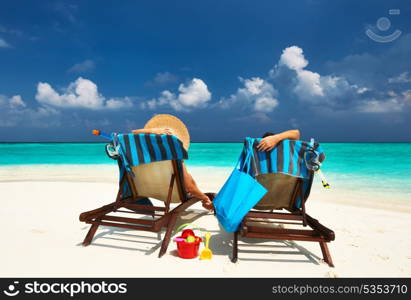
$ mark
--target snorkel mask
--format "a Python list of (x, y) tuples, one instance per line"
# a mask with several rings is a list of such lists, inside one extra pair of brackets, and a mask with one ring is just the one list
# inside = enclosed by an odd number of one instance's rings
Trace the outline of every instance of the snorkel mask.
[(330, 186), (324, 175), (320, 170), (321, 166), (321, 162), (325, 159), (325, 157), (324, 153), (320, 153), (316, 150), (318, 147), (318, 143), (314, 143), (314, 139), (311, 139), (310, 146), (310, 148), (306, 150), (304, 154), (304, 158), (307, 169), (308, 169), (314, 172), (320, 176), (322, 183), (323, 187), (328, 189)]

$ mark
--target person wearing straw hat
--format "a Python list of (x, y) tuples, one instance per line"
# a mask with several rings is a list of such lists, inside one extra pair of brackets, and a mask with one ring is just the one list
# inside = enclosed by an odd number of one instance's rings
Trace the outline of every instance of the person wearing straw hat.
[[(138, 129), (132, 130), (133, 133), (160, 134), (175, 135), (183, 144), (183, 146), (187, 152), (190, 144), (190, 138), (188, 130), (184, 123), (181, 120), (174, 116), (169, 114), (158, 114), (149, 120), (145, 125), (143, 129)], [(203, 207), (209, 210), (213, 209), (212, 203), (208, 196), (201, 192), (192, 176), (188, 172), (183, 161), (182, 165), (184, 177), (184, 182), (187, 193), (188, 193), (202, 200)], [(149, 201), (149, 199), (144, 199), (145, 202)]]

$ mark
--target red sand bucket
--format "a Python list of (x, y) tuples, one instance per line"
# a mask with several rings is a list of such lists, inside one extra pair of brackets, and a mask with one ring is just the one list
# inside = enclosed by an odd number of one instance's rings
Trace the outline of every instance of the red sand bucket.
[[(195, 236), (194, 232), (190, 229), (187, 229), (183, 230), (182, 235), (176, 238), (177, 242), (177, 244), (178, 256), (182, 258), (189, 259), (194, 258), (198, 256), (199, 247), (202, 240), (200, 237)], [(187, 242), (186, 239), (188, 236), (192, 236), (196, 239), (195, 240), (194, 242)]]

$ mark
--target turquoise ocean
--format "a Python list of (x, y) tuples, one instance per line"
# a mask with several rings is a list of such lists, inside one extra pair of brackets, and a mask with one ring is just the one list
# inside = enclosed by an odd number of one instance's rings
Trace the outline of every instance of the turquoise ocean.
[[(337, 185), (346, 189), (355, 189), (389, 195), (394, 194), (401, 195), (402, 198), (411, 200), (411, 143), (322, 143), (321, 145), (327, 156), (321, 169), (332, 186)], [(115, 164), (115, 162), (107, 157), (104, 149), (105, 143), (2, 143), (0, 147), (0, 168), (29, 165), (33, 166), (38, 165), (71, 165), (86, 165), (90, 164), (99, 165)], [(192, 143), (189, 151), (188, 168), (195, 168), (208, 167), (233, 169), (242, 148), (242, 143)]]

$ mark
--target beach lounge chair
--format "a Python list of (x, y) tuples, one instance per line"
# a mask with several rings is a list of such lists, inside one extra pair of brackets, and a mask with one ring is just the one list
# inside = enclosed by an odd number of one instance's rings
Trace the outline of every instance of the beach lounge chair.
[[(306, 213), (306, 202), (309, 196), (315, 172), (307, 168), (303, 154), (309, 149), (318, 149), (318, 144), (311, 144), (300, 141), (283, 140), (271, 152), (260, 152), (255, 148), (260, 139), (247, 139), (244, 143), (253, 142), (254, 159), (252, 165), (255, 179), (267, 189), (267, 193), (244, 218), (234, 235), (233, 244), (232, 262), (236, 262), (238, 258), (238, 236), (250, 238), (299, 241), (311, 241), (319, 243), (323, 256), (324, 261), (330, 266), (334, 266), (327, 244), (335, 239), (334, 232), (317, 221)], [(321, 153), (323, 161), (325, 156)]]
[[(162, 242), (159, 257), (165, 254), (178, 216), (189, 207), (201, 199), (189, 197), (185, 191), (182, 167), (182, 160), (189, 158), (182, 144), (175, 136), (169, 135), (143, 134), (119, 134), (113, 136), (113, 141), (105, 147), (110, 157), (117, 159), (120, 171), (119, 190), (115, 201), (100, 208), (82, 213), (79, 218), (82, 222), (92, 224), (83, 242), (84, 247), (89, 245), (100, 225), (145, 231), (158, 232), (165, 228), (166, 232)], [(139, 199), (143, 199), (148, 197), (163, 201), (165, 206), (142, 205), (133, 203)], [(112, 215), (116, 213), (140, 215), (140, 218), (134, 218)], [(213, 197), (212, 193), (207, 196)]]

